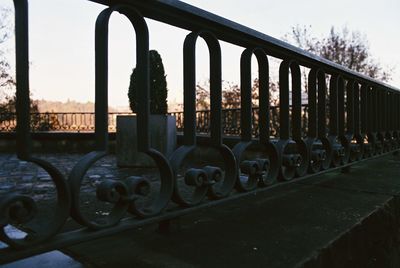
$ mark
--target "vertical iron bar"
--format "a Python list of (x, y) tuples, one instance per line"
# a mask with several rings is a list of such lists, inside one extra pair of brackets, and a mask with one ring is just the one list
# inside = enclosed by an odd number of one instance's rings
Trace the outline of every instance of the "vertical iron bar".
[(184, 65), (183, 63), (184, 79), (183, 77), (184, 85), (184, 145), (192, 145), (196, 144), (196, 81), (195, 64), (196, 66), (195, 57), (195, 47), (193, 47), (193, 43), (195, 42), (195, 38), (197, 38), (194, 33), (192, 33), (186, 37), (184, 43), (183, 54)]
[(374, 88), (371, 88), (371, 96), (370, 100), (371, 104), (371, 110), (370, 108), (371, 114), (370, 112), (372, 123), (372, 130), (373, 132), (377, 132), (378, 127), (377, 126), (378, 122), (377, 105), (378, 101), (377, 100), (378, 97), (376, 87), (372, 87)]
[(96, 21), (95, 38), (95, 61), (96, 65), (95, 76), (95, 128), (96, 150), (106, 151), (108, 146), (108, 25), (112, 12), (118, 11), (126, 16), (130, 21), (136, 33), (136, 61), (137, 83), (136, 99), (137, 101), (137, 135), (138, 139), (137, 143), (138, 151), (145, 152), (150, 148), (149, 131), (149, 59), (148, 55), (149, 51), (149, 42), (147, 25), (143, 17), (139, 14), (131, 10), (126, 9), (122, 6), (114, 6), (116, 7), (107, 9), (101, 12)]
[(357, 87), (357, 85), (355, 81), (350, 80), (347, 82), (346, 89), (346, 127), (347, 133), (352, 134), (354, 133), (354, 108), (353, 91), (355, 91)]
[(338, 134), (338, 81), (338, 76), (336, 75), (331, 75), (330, 79), (329, 90), (329, 117), (330, 115), (329, 122), (329, 134), (333, 136), (337, 136)]
[(108, 122), (106, 122), (108, 110), (108, 18), (111, 14), (112, 10), (104, 11), (97, 17), (95, 31), (95, 132), (96, 150), (103, 151), (107, 150), (108, 138)]
[(344, 92), (345, 82), (341, 76), (338, 76), (337, 81), (338, 85), (337, 86), (338, 109), (338, 134), (339, 136), (343, 136), (345, 133), (345, 111)]
[(255, 110), (252, 106), (252, 92), (251, 69), (251, 61), (253, 53), (256, 56), (258, 64), (259, 90), (259, 104), (258, 115), (259, 139), (261, 143), (265, 143), (269, 141), (269, 74), (268, 59), (264, 51), (258, 48), (252, 49), (247, 48), (241, 55), (241, 122), (241, 136), (243, 141), (249, 141), (252, 137), (252, 129), (255, 130), (255, 122), (254, 118)]
[(318, 73), (317, 77), (318, 81), (318, 137), (321, 139), (325, 137), (326, 135), (326, 85), (325, 74), (321, 69)]
[(387, 130), (388, 124), (387, 110), (388, 106), (387, 97), (387, 92), (385, 88), (382, 88), (382, 105), (381, 103), (382, 107), (382, 131), (384, 135), (385, 136)]
[(360, 123), (361, 125), (360, 130), (362, 134), (366, 134), (370, 131), (369, 122), (370, 119), (368, 111), (370, 108), (368, 101), (369, 103), (369, 85), (365, 83), (363, 83), (361, 87), (360, 98)]
[[(209, 33), (204, 32), (201, 35), (207, 43), (209, 49), (210, 63), (210, 98), (211, 102), (210, 117), (210, 131), (211, 143), (216, 146), (222, 145), (222, 128), (221, 124), (222, 118), (222, 109), (221, 105), (222, 99), (222, 77), (221, 54), (221, 49), (218, 41), (215, 36)], [(250, 126), (250, 136), (251, 134), (251, 124)], [(250, 97), (250, 103), (251, 101), (251, 95)], [(250, 115), (251, 117), (251, 110)]]
[[(387, 112), (388, 118), (388, 130), (391, 132), (394, 130), (393, 125), (394, 110), (393, 107), (394, 94), (393, 93), (388, 91), (388, 96), (387, 94), (388, 102)], [(390, 133), (392, 134), (394, 133)]]
[(353, 105), (354, 125), (354, 134), (360, 134), (360, 88), (358, 84), (354, 84), (353, 91)]
[(390, 92), (387, 88), (388, 92), (388, 112), (387, 110), (388, 116), (388, 129), (392, 135), (393, 127), (393, 94), (394, 93)]
[(269, 65), (267, 56), (263, 50), (258, 49), (254, 51), (256, 56), (257, 56), (259, 72), (259, 106), (258, 113), (259, 117), (258, 119), (259, 133), (259, 137), (260, 143), (265, 144), (269, 142), (270, 132), (270, 119), (269, 112), (270, 108), (269, 99)]
[(302, 96), (301, 87), (301, 73), (300, 68), (298, 64), (294, 62), (291, 62), (290, 67), (291, 74), (292, 78), (292, 125), (292, 138), (295, 140), (299, 140), (302, 138), (301, 127), (301, 108), (302, 110), (301, 103)]
[(28, 25), (28, 4), (27, 0), (14, 0), (15, 14), (15, 35), (16, 57), (16, 110), (17, 124), (16, 128), (17, 144), (17, 156), (21, 159), (25, 159), (29, 158), (31, 151), (30, 119), (30, 103), (29, 80), (29, 48)]
[[(131, 14), (125, 14), (130, 20), (136, 31), (136, 59), (137, 63), (136, 67), (137, 73), (137, 81), (138, 91), (136, 92), (138, 101), (137, 106), (137, 125), (138, 137), (137, 144), (139, 151), (146, 152), (150, 147), (150, 128), (149, 124), (150, 120), (150, 83), (149, 79), (150, 73), (149, 68), (149, 35), (147, 25), (144, 18), (136, 14), (129, 16)], [(136, 17), (136, 21), (132, 19)]]
[(316, 95), (317, 89), (317, 77), (318, 69), (317, 69), (312, 68), (309, 72), (308, 79), (308, 131), (307, 136), (312, 138), (316, 138), (317, 134), (317, 99)]
[(394, 112), (396, 116), (395, 123), (395, 128), (398, 133), (399, 137), (400, 136), (400, 132), (399, 134), (400, 128), (400, 94), (398, 93), (396, 93), (396, 105), (395, 103), (396, 110)]
[(288, 72), (289, 66), (287, 61), (283, 61), (280, 66), (279, 73), (279, 111), (280, 115), (279, 118), (280, 128), (279, 135), (280, 139), (284, 140), (289, 139), (289, 81)]
[(381, 88), (378, 88), (377, 92), (378, 94), (378, 102), (377, 106), (378, 112), (378, 133), (379, 131), (382, 135), (382, 132), (384, 128), (384, 115), (383, 110), (385, 106), (384, 107), (383, 94), (384, 93)]
[(252, 137), (251, 131), (252, 127), (252, 108), (251, 75), (251, 60), (253, 52), (251, 49), (247, 49), (242, 53), (240, 62), (241, 82), (240, 90), (241, 94), (241, 115), (240, 119), (241, 133), (241, 141), (250, 141)]
[(391, 107), (389, 113), (391, 117), (391, 131), (395, 131), (395, 120), (396, 116), (395, 112), (396, 110), (395, 106), (396, 100), (396, 94), (395, 92), (391, 92), (391, 97), (390, 99), (391, 103)]

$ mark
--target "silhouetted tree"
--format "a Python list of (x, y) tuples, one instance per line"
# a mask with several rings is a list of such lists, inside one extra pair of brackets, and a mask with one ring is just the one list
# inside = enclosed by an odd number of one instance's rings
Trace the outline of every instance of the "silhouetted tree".
[[(235, 109), (240, 108), (241, 104), (241, 97), (240, 86), (231, 82), (225, 81), (223, 83), (222, 98), (222, 102), (221, 104), (223, 109)], [(210, 95), (208, 82), (203, 82), (201, 85), (199, 84), (196, 85), (196, 110), (205, 110), (209, 109), (210, 105), (209, 101)], [(277, 94), (278, 90), (277, 83), (269, 81), (270, 97), (270, 105), (275, 105), (279, 102)], [(252, 91), (252, 99), (254, 107), (258, 106), (258, 101), (259, 97), (258, 93), (259, 89), (259, 81), (256, 77), (253, 82)]]
[(210, 96), (209, 87), (209, 81), (205, 82), (202, 85), (198, 84), (196, 86), (196, 110), (206, 110), (210, 109), (210, 105), (209, 100)]
[[(167, 100), (167, 94), (168, 94), (166, 78), (164, 68), (160, 54), (155, 50), (149, 51), (150, 75), (150, 112), (153, 114), (166, 114), (168, 109)], [(133, 112), (136, 112), (137, 100), (136, 101), (137, 83), (137, 75), (136, 68), (134, 68), (130, 80), (130, 84), (128, 94), (129, 101), (130, 103), (130, 107)]]
[(291, 33), (285, 35), (284, 39), (305, 50), (318, 55), (353, 70), (383, 81), (389, 81), (393, 72), (393, 68), (384, 68), (373, 58), (369, 50), (369, 44), (366, 36), (358, 31), (351, 31), (351, 33), (347, 27), (344, 27), (338, 31), (332, 26), (328, 35), (319, 39), (311, 34), (311, 27), (301, 26), (297, 25), (296, 27), (293, 27)]
[[(0, 8), (0, 113), (3, 115), (0, 117), (0, 121), (14, 120), (15, 106), (16, 101), (15, 90), (16, 81), (11, 73), (10, 65), (6, 57), (6, 41), (11, 37), (13, 32), (11, 28), (11, 19), (10, 21), (11, 10), (4, 8)], [(38, 112), (38, 106), (36, 101), (30, 100), (30, 110), (33, 114)]]
[(15, 86), (15, 82), (14, 78), (11, 74), (10, 65), (6, 57), (6, 47), (5, 43), (10, 37), (12, 32), (10, 26), (10, 22), (11, 24), (10, 18), (11, 10), (4, 8), (0, 8), (0, 76), (1, 102), (8, 101), (9, 95), (9, 91)]

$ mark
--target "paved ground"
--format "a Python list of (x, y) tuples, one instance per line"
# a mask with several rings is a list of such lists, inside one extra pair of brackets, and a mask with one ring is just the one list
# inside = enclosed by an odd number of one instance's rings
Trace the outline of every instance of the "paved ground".
[[(280, 186), (263, 193), (251, 196), (185, 216), (176, 220), (169, 235), (157, 233), (157, 226), (153, 225), (68, 248), (67, 252), (89, 267), (261, 267), (294, 267), (319, 254), (320, 250), (328, 246), (358, 225), (368, 216), (379, 210), (400, 192), (400, 157), (389, 156), (376, 160), (368, 161), (354, 166), (350, 173), (333, 172), (296, 183)], [(377, 255), (366, 256), (370, 267), (387, 267), (385, 261)], [(332, 267), (345, 267), (342, 265), (332, 265)]]
[[(54, 188), (50, 176), (46, 171), (34, 164), (29, 162), (19, 160), (16, 155), (10, 154), (0, 154), (0, 194), (14, 191), (32, 195), (37, 199), (50, 198), (49, 191)], [(85, 186), (96, 186), (98, 182), (104, 179), (122, 179), (132, 175), (141, 174), (145, 174), (150, 180), (154, 180), (155, 175), (153, 170), (149, 169), (140, 169), (118, 168), (115, 163), (115, 156), (111, 155), (103, 158), (97, 162), (89, 169), (85, 177), (84, 182)], [(70, 171), (84, 154), (60, 154), (39, 154), (35, 156), (46, 160), (54, 165), (67, 177)]]
[[(292, 267), (300, 264), (313, 256), (317, 256), (320, 250), (338, 239), (358, 225), (368, 216), (380, 209), (400, 193), (400, 158), (396, 156), (389, 156), (364, 162), (352, 167), (351, 173), (332, 172), (301, 181), (278, 186), (268, 191), (243, 198), (212, 208), (199, 211), (174, 220), (169, 234), (159, 234), (156, 224), (63, 249), (67, 253), (87, 267), (224, 267), (228, 266), (239, 267)], [(36, 191), (35, 187), (48, 183), (47, 175), (12, 156), (3, 155), (3, 166), (0, 177), (0, 191), (18, 190), (24, 187), (39, 198), (45, 198), (49, 191)], [(124, 176), (121, 170), (116, 170), (110, 162), (105, 161), (98, 164), (88, 175), (88, 184), (105, 176)], [(67, 172), (80, 155), (51, 155), (51, 161)], [(382, 267), (378, 261), (374, 267)]]
[[(31, 196), (36, 202), (39, 208), (37, 211), (45, 216), (54, 206), (56, 198), (56, 189), (49, 174), (44, 170), (35, 164), (28, 162), (19, 160), (16, 155), (8, 154), (0, 154), (0, 195), (2, 194), (15, 192)], [(100, 219), (107, 216), (111, 208), (110, 204), (98, 201), (96, 195), (96, 188), (99, 183), (105, 179), (118, 180), (122, 180), (130, 176), (138, 175), (142, 176), (153, 183), (152, 193), (150, 196), (156, 195), (159, 188), (159, 175), (157, 169), (147, 168), (117, 168), (115, 155), (110, 155), (101, 159), (89, 168), (81, 184), (80, 195), (81, 209), (89, 214), (92, 219)], [(74, 166), (81, 158), (84, 154), (39, 154), (34, 156), (45, 160), (57, 167), (66, 178)]]

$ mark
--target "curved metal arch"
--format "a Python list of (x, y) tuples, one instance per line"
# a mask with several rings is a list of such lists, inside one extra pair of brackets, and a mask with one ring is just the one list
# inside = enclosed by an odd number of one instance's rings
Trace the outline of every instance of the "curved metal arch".
[(145, 152), (150, 148), (149, 131), (149, 58), (149, 35), (147, 25), (143, 16), (131, 7), (123, 5), (116, 5), (102, 11), (97, 18), (95, 29), (95, 62), (96, 66), (95, 75), (95, 133), (97, 150), (107, 150), (108, 140), (108, 31), (109, 21), (112, 13), (116, 11), (124, 15), (131, 23), (136, 33), (136, 63), (138, 91), (137, 92), (137, 126), (138, 136), (141, 140), (137, 145), (139, 151)]
[(252, 138), (252, 100), (251, 59), (253, 54), (255, 55), (258, 63), (259, 79), (259, 141), (264, 144), (269, 141), (269, 132), (270, 128), (269, 113), (269, 64), (267, 55), (263, 49), (259, 48), (248, 48), (243, 51), (241, 58), (241, 100), (241, 135), (242, 141), (250, 141)]
[(344, 108), (344, 93), (345, 83), (343, 78), (339, 74), (331, 75), (329, 85), (329, 131), (328, 138), (332, 146), (332, 159), (331, 164), (334, 168), (346, 162), (347, 164), (347, 155), (349, 155), (348, 144), (344, 131), (344, 121), (345, 117)]
[[(285, 167), (282, 167), (280, 175), (282, 179), (287, 180), (293, 178), (294, 174), (298, 176), (304, 176), (307, 172), (309, 164), (309, 154), (306, 142), (302, 139), (301, 126), (301, 74), (299, 64), (293, 60), (283, 60), (280, 66), (279, 72), (280, 112), (280, 132), (278, 144), (281, 148), (282, 159), (285, 163)], [(292, 103), (291, 121), (289, 120), (289, 70), (291, 75)], [(292, 127), (291, 136), (289, 132), (290, 122)], [(293, 174), (293, 166), (295, 171)]]
[(322, 69), (315, 67), (310, 70), (308, 78), (308, 130), (306, 142), (309, 149), (310, 161), (309, 168), (309, 172), (315, 173), (322, 169), (326, 169), (330, 166), (332, 157), (333, 147), (333, 143), (328, 139), (326, 131), (326, 86), (325, 73)]
[[(234, 186), (236, 175), (236, 161), (232, 152), (227, 146), (222, 143), (221, 110), (222, 93), (221, 64), (221, 50), (218, 39), (211, 32), (201, 31), (196, 31), (187, 35), (184, 42), (184, 140), (183, 145), (173, 152), (170, 158), (170, 162), (175, 176), (175, 181), (174, 192), (171, 199), (178, 204), (185, 207), (198, 205), (208, 193), (209, 199), (218, 199), (226, 197), (231, 191)], [(185, 173), (185, 184), (194, 187), (191, 198), (187, 198), (180, 193), (177, 177), (183, 161), (188, 155), (196, 149), (196, 79), (195, 75), (196, 65), (196, 44), (198, 37), (202, 37), (208, 46), (210, 59), (210, 69), (211, 121), (209, 145), (218, 150), (222, 157), (225, 165), (225, 174), (222, 176), (221, 168), (212, 166), (206, 166), (201, 169), (193, 168), (187, 169)], [(214, 187), (217, 181), (222, 181), (218, 186)]]
[[(69, 181), (72, 191), (72, 203), (71, 216), (79, 223), (93, 229), (99, 229), (109, 227), (118, 223), (128, 209), (139, 217), (149, 217), (160, 213), (167, 205), (173, 191), (173, 172), (167, 159), (159, 152), (150, 148), (149, 125), (149, 39), (147, 25), (141, 14), (131, 7), (123, 5), (116, 5), (103, 10), (97, 18), (95, 30), (95, 59), (96, 67), (95, 92), (96, 96), (95, 113), (95, 128), (96, 150), (85, 155), (72, 169), (69, 176)], [(152, 203), (142, 207), (137, 206), (135, 194), (133, 189), (138, 183), (128, 181), (122, 182), (105, 181), (97, 187), (96, 192), (100, 201), (109, 202), (107, 192), (118, 192), (118, 201), (109, 201), (115, 204), (106, 220), (97, 222), (88, 218), (80, 211), (79, 200), (81, 182), (89, 167), (107, 154), (108, 148), (108, 26), (111, 15), (114, 11), (118, 11), (129, 19), (136, 32), (136, 51), (137, 57), (136, 64), (138, 89), (137, 94), (137, 145), (138, 151), (145, 153), (152, 158), (160, 171), (161, 186), (158, 195)], [(136, 181), (143, 179), (138, 177)]]
[(184, 126), (184, 145), (196, 145), (196, 76), (195, 72), (196, 68), (196, 42), (199, 36), (205, 40), (209, 50), (210, 64), (210, 92), (211, 106), (210, 111), (211, 117), (210, 122), (211, 144), (218, 146), (222, 144), (221, 111), (222, 92), (221, 63), (221, 50), (218, 39), (211, 32), (201, 31), (191, 33), (185, 38), (184, 45)]
[(279, 103), (280, 111), (280, 139), (288, 139), (290, 135), (289, 116), (289, 71), (291, 72), (292, 84), (292, 138), (295, 140), (301, 140), (301, 75), (300, 68), (299, 64), (295, 61), (291, 60), (284, 60), (281, 64), (279, 70), (279, 85), (280, 105)]
[[(270, 142), (269, 137), (269, 73), (268, 58), (264, 50), (256, 47), (257, 48), (247, 48), (242, 52), (240, 65), (241, 77), (241, 141), (234, 146), (233, 151), (238, 163), (238, 177), (236, 180), (236, 189), (241, 192), (254, 190), (258, 186), (268, 186), (275, 182), (277, 176), (279, 171), (279, 154), (275, 145)], [(258, 61), (259, 81), (259, 142), (257, 143), (252, 141), (252, 91), (251, 68), (251, 60), (254, 53)], [(268, 158), (255, 158), (242, 161), (244, 152), (252, 146), (256, 147), (261, 152), (267, 153)]]

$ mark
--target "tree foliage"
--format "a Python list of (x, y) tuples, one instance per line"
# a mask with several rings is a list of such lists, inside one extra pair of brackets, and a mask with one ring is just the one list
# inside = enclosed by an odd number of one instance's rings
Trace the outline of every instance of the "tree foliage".
[[(376, 79), (384, 81), (390, 80), (393, 69), (382, 67), (371, 55), (366, 37), (357, 31), (351, 32), (345, 27), (339, 32), (333, 26), (328, 35), (322, 38), (318, 38), (312, 35), (310, 27), (302, 27), (298, 26), (292, 28), (291, 33), (286, 35), (284, 39), (305, 50), (337, 63), (355, 71), (362, 73)], [(222, 100), (222, 109), (240, 108), (240, 86), (226, 81), (223, 83)], [(204, 110), (209, 109), (209, 86), (204, 81), (202, 85), (198, 84), (196, 94), (196, 102), (198, 110)], [(269, 84), (270, 96), (270, 105), (275, 106), (279, 105), (279, 83), (270, 80)], [(258, 100), (258, 94), (259, 82), (257, 77), (253, 82), (252, 93), (253, 105), (257, 106)], [(304, 79), (304, 86), (307, 90), (307, 73), (303, 73)]]
[(196, 110), (200, 111), (201, 110), (209, 110), (210, 108), (210, 104), (209, 99), (210, 95), (209, 88), (209, 81), (205, 82), (204, 82), (201, 84), (198, 83), (196, 86)]
[(15, 87), (15, 82), (14, 78), (11, 74), (10, 65), (6, 57), (6, 42), (10, 38), (11, 34), (10, 22), (10, 18), (11, 10), (4, 8), (0, 8), (0, 80), (1, 98), (2, 102), (10, 97), (8, 94), (11, 88)]
[[(167, 87), (166, 77), (163, 64), (162, 59), (159, 53), (155, 50), (149, 51), (150, 75), (150, 112), (153, 114), (166, 114), (168, 109), (167, 100), (167, 96), (168, 92)], [(133, 112), (136, 112), (137, 104), (136, 94), (137, 90), (137, 73), (136, 68), (134, 68), (130, 80), (130, 84), (128, 94), (129, 101), (130, 103), (130, 107)]]
[(373, 78), (381, 80), (386, 82), (390, 80), (394, 68), (385, 68), (373, 58), (370, 52), (369, 45), (366, 35), (363, 34), (358, 31), (350, 31), (346, 26), (339, 30), (332, 26), (328, 35), (321, 38), (315, 37), (311, 32), (311, 27), (301, 26), (297, 25), (296, 27), (293, 27), (291, 33), (286, 35), (284, 39), (305, 50), (344, 66), (350, 69), (364, 74)]
[[(241, 93), (239, 85), (228, 81), (223, 81), (222, 100), (222, 109), (239, 109), (241, 106)], [(208, 110), (210, 107), (209, 99), (210, 97), (209, 86), (209, 82), (204, 82), (201, 84), (196, 84), (196, 110)], [(278, 90), (278, 84), (274, 82), (270, 81), (269, 83), (270, 97), (270, 105), (274, 106), (278, 104), (278, 98), (277, 94)], [(256, 77), (253, 81), (252, 90), (252, 99), (254, 107), (258, 106), (259, 94), (258, 95), (259, 87), (259, 81)]]
[[(2, 114), (1, 121), (11, 120), (13, 117), (12, 113), (15, 113), (15, 106), (16, 102), (15, 89), (16, 82), (11, 72), (11, 67), (9, 62), (6, 57), (7, 49), (6, 43), (12, 36), (11, 10), (4, 8), (0, 8), (0, 113)], [(33, 114), (38, 112), (38, 105), (36, 101), (30, 100), (30, 110)]]

